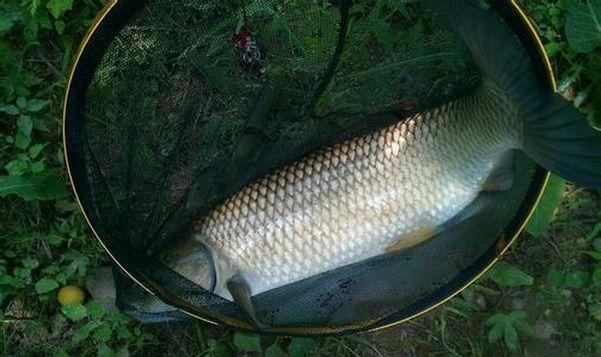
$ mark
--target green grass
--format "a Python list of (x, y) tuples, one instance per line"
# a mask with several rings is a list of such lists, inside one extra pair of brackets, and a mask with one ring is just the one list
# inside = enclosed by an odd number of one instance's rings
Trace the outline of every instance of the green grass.
[[(374, 333), (332, 338), (311, 339), (262, 337), (242, 334), (199, 323), (184, 325), (142, 325), (117, 312), (106, 311), (88, 299), (83, 307), (61, 308), (56, 299), (57, 290), (66, 283), (84, 287), (89, 270), (109, 264), (107, 256), (92, 237), (68, 189), (60, 139), (61, 105), (70, 63), (77, 45), (103, 2), (94, 0), (4, 0), (0, 5), (0, 216), (0, 354), (102, 355), (155, 354), (217, 356), (236, 354), (264, 354), (268, 356), (317, 354), (322, 356), (447, 355), (455, 356), (474, 355), (546, 354), (591, 356), (601, 354), (601, 203), (598, 193), (571, 186), (565, 191), (562, 183), (554, 184), (536, 224), (515, 245), (504, 260), (486, 277), (440, 308), (405, 324)], [(595, 124), (601, 121), (601, 72), (599, 29), (589, 28), (590, 40), (571, 36), (576, 27), (588, 24), (574, 19), (591, 17), (581, 1), (524, 1), (540, 30), (559, 77), (560, 89), (575, 101)], [(557, 212), (553, 203), (561, 199)], [(600, 0), (589, 0), (592, 5)]]

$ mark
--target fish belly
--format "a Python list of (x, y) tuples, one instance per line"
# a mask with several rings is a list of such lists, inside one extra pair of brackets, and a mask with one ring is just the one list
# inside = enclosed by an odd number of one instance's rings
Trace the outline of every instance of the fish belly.
[(437, 156), (437, 140), (422, 127), (418, 133), (411, 130), (422, 120), (418, 118), (368, 135), (347, 141), (313, 154), (246, 187), (212, 212), (202, 223), (199, 234), (212, 249), (216, 258), (220, 277), (216, 293), (229, 298), (224, 282), (230, 275), (241, 274), (248, 283), (253, 295), (321, 273), (384, 253), (390, 245), (419, 231), (436, 228), (457, 214), (475, 198), (487, 169), (472, 170), (473, 179), (465, 180), (465, 173), (459, 175), (449, 168), (457, 166)]

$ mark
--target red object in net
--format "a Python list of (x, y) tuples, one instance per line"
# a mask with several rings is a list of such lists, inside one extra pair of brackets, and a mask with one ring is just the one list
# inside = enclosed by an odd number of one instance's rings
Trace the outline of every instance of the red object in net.
[(243, 25), (239, 32), (236, 34), (232, 36), (231, 41), (237, 49), (244, 51), (247, 47), (252, 37), (251, 33), (247, 25)]

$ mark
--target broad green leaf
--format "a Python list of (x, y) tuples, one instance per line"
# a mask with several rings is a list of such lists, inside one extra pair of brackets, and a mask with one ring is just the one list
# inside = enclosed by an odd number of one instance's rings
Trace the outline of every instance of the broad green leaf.
[(18, 289), (22, 289), (25, 285), (25, 283), (23, 279), (7, 275), (0, 275), (0, 286), (3, 285), (7, 285)]
[(27, 105), (26, 107), (27, 111), (32, 112), (37, 112), (41, 110), (46, 107), (49, 103), (49, 101), (47, 100), (35, 99), (31, 99), (27, 101)]
[(51, 245), (51, 246), (55, 246), (59, 245), (66, 239), (61, 236), (56, 234), (50, 234), (44, 237), (44, 241)]
[(116, 330), (116, 334), (119, 339), (123, 339), (126, 340), (132, 338), (133, 335), (132, 334), (125, 326), (118, 326)]
[(51, 291), (56, 289), (59, 285), (57, 281), (53, 279), (45, 277), (41, 279), (35, 284), (35, 289), (38, 294), (43, 294)]
[(17, 106), (22, 109), (25, 109), (27, 104), (27, 100), (23, 97), (18, 97), (16, 101)]
[(34, 121), (34, 128), (40, 131), (47, 132), (49, 133), (50, 131), (47, 121), (39, 118), (34, 118), (33, 123)]
[(32, 277), (31, 273), (32, 269), (27, 268), (15, 267), (13, 271), (13, 275), (18, 278), (20, 278), (25, 281), (27, 282), (31, 282)]
[(102, 305), (99, 301), (95, 300), (93, 300), (86, 304), (86, 308), (88, 312), (89, 315), (94, 318), (101, 317), (104, 315), (105, 311)]
[(291, 341), (287, 349), (287, 351), (290, 357), (304, 357), (312, 355), (314, 351), (317, 346), (315, 341), (310, 338), (300, 338), (294, 337)]
[(565, 190), (565, 180), (552, 173), (542, 198), (539, 203), (533, 215), (526, 226), (526, 231), (535, 236), (539, 236), (544, 233), (553, 219), (556, 209), (563, 197)]
[(98, 347), (97, 357), (115, 357), (115, 351), (113, 351), (113, 349), (104, 343), (103, 343)]
[(22, 260), (22, 262), (23, 266), (28, 269), (34, 269), (38, 267), (39, 265), (39, 263), (37, 259), (29, 258), (31, 257), (27, 257)]
[(70, 304), (62, 307), (61, 310), (66, 317), (73, 321), (79, 321), (86, 317), (87, 315), (87, 311), (86, 307), (80, 304)]
[(10, 115), (17, 115), (19, 112), (19, 108), (14, 105), (0, 105), (0, 112), (3, 112)]
[(52, 22), (47, 12), (39, 12), (36, 16), (36, 20), (39, 22), (41, 27), (47, 30), (51, 30), (53, 27)]
[(12, 258), (16, 257), (16, 255), (14, 251), (10, 250), (6, 249), (8, 250), (6, 250), (2, 252), (5, 257)]
[(69, 250), (61, 255), (61, 260), (70, 261), (72, 262), (68, 265), (68, 270), (73, 273), (77, 273), (82, 277), (86, 275), (88, 264), (89, 266), (89, 258), (77, 251), (73, 250)]
[(509, 315), (513, 322), (514, 327), (520, 332), (521, 332), (527, 335), (531, 335), (533, 333), (533, 329), (532, 328), (528, 323), (526, 319), (526, 312), (522, 310), (518, 310), (511, 312)]
[(15, 24), (19, 19), (20, 16), (18, 12), (9, 10), (1, 9), (4, 11), (0, 11), (0, 32), (2, 32), (9, 31)]
[(578, 289), (583, 287), (588, 283), (589, 279), (589, 273), (586, 271), (575, 270), (577, 271), (572, 271), (566, 274), (565, 279), (565, 285), (571, 288)]
[(505, 344), (511, 352), (516, 352), (519, 348), (519, 340), (518, 335), (516, 330), (512, 324), (506, 324), (504, 327), (504, 340)]
[(32, 173), (38, 173), (42, 172), (45, 168), (45, 163), (42, 161), (36, 161), (30, 165), (30, 169)]
[(487, 277), (499, 285), (507, 287), (528, 286), (532, 285), (534, 281), (534, 278), (516, 267), (507, 263), (503, 262), (499, 262), (494, 265), (492, 269), (488, 272)]
[(258, 335), (246, 333), (236, 332), (233, 337), (233, 342), (236, 347), (240, 350), (252, 352), (262, 352), (261, 341), (260, 336)]
[(97, 328), (99, 325), (100, 327), (100, 322), (94, 321), (89, 321), (73, 333), (73, 342), (77, 343), (80, 342), (85, 339), (89, 336), (90, 332)]
[(47, 144), (35, 144), (29, 148), (29, 155), (30, 157), (35, 159), (42, 151), (46, 145)]
[[(24, 174), (28, 171), (28, 165), (26, 161), (22, 161), (22, 160), (17, 159), (11, 161), (3, 167), (8, 171), (8, 172), (10, 176), (20, 176)], [(2, 196), (2, 192), (1, 183), (0, 186), (0, 196)], [(0, 181), (2, 180), (2, 176), (0, 176)]]
[(93, 336), (97, 341), (102, 342), (107, 342), (111, 337), (112, 333), (112, 329), (108, 325), (104, 325), (97, 329), (93, 332)]
[(66, 11), (71, 9), (73, 4), (73, 0), (50, 0), (47, 5), (48, 9), (55, 19), (57, 19), (65, 13)]
[(66, 186), (53, 172), (44, 172), (39, 174), (19, 176), (0, 176), (0, 197), (4, 197), (10, 195), (16, 195), (26, 200), (49, 200), (66, 197), (68, 193)]
[(33, 122), (30, 117), (25, 115), (21, 115), (18, 119), (17, 121), (17, 125), (20, 131), (29, 136), (30, 135), (33, 128)]
[(553, 287), (559, 287), (564, 284), (565, 280), (565, 274), (561, 271), (556, 269), (552, 269), (547, 273), (546, 278), (546, 280), (549, 285)]
[(532, 329), (525, 319), (526, 315), (524, 311), (519, 310), (509, 313), (511, 314), (496, 313), (485, 322), (486, 326), (490, 327), (488, 335), (488, 340), (491, 344), (501, 340), (502, 339), (507, 348), (512, 352), (516, 352), (519, 348), (519, 342), (518, 331), (522, 332), (528, 335), (532, 334)]
[(31, 140), (29, 136), (24, 133), (20, 131), (15, 135), (15, 146), (20, 149), (24, 150), (25, 149), (29, 146)]
[(601, 46), (601, 0), (568, 0), (566, 3), (566, 35), (568, 42), (572, 48), (579, 52), (589, 53)]
[[(503, 337), (504, 329), (504, 325), (499, 323), (494, 323), (496, 324), (492, 324), (492, 326), (489, 331), (487, 338), (489, 343), (493, 344), (498, 341)], [(492, 318), (487, 321), (492, 321)]]
[(58, 21), (55, 21), (54, 25), (56, 32), (60, 35), (62, 35), (66, 26), (65, 22), (61, 20), (56, 20)]
[(41, 2), (41, 0), (31, 0), (30, 4), (29, 5), (30, 15), (33, 16), (36, 14), (37, 10), (38, 9)]
[(559, 43), (555, 42), (551, 42), (545, 45), (545, 51), (548, 56), (551, 57), (555, 56), (555, 55), (561, 51), (562, 47), (563, 46)]

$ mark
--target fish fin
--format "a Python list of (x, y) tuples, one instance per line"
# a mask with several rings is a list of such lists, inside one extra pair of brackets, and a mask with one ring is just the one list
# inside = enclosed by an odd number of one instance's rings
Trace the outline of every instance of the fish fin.
[(468, 219), (480, 212), (484, 207), (490, 203), (492, 197), (500, 191), (498, 190), (493, 190), (489, 191), (483, 191), (469, 204), (462, 210), (452, 218), (443, 224), (439, 230), (444, 231), (455, 225)]
[(247, 314), (250, 318), (255, 327), (259, 329), (264, 329), (265, 326), (258, 320), (256, 312), (252, 303), (251, 296), (250, 288), (247, 282), (240, 272), (229, 278), (226, 284), (228, 290), (232, 296), (234, 302), (240, 306)]
[(558, 96), (547, 99), (547, 103), (542, 103), (539, 111), (530, 111), (525, 118), (524, 132), (522, 146), (525, 153), (543, 167), (576, 184), (598, 189), (601, 189), (601, 133), (591, 127), (587, 119), (579, 111), (563, 98)]
[(532, 62), (516, 36), (497, 14), (491, 11), (482, 9), (467, 0), (439, 0), (437, 5), (451, 27), (466, 44), (483, 77), (501, 90), (515, 106), (516, 114), (523, 124), (523, 130), (518, 147), (541, 166), (577, 184), (595, 188), (601, 188), (601, 133), (593, 128), (585, 117), (565, 99), (545, 88), (537, 77)]
[(386, 248), (386, 253), (391, 253), (400, 251), (418, 245), (426, 240), (442, 234), (449, 229), (479, 213), (486, 205), (490, 204), (491, 200), (499, 190), (492, 191), (484, 191), (479, 195), (467, 206), (452, 218), (441, 225), (434, 227), (429, 227), (421, 228), (414, 232), (400, 237)]
[(484, 183), (482, 187), (482, 191), (487, 192), (505, 191), (509, 189), (513, 186), (514, 174), (514, 160), (512, 151), (508, 151), (499, 156), (496, 161), (493, 169)]
[(391, 253), (403, 250), (419, 244), (428, 239), (440, 233), (440, 229), (437, 227), (428, 227), (426, 228), (421, 228), (414, 232), (406, 235), (404, 235), (399, 238), (391, 244), (385, 248), (386, 253)]

